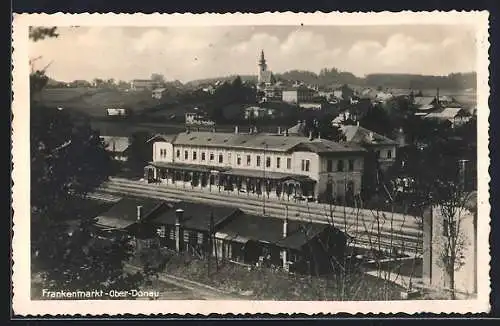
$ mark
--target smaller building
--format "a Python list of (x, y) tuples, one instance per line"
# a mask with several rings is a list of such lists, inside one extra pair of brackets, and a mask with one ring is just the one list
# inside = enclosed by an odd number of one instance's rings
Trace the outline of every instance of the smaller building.
[(155, 81), (148, 79), (135, 79), (131, 81), (131, 90), (137, 91), (152, 90), (156, 85), (155, 86)]
[(424, 116), (424, 119), (429, 119), (447, 123), (449, 123), (451, 127), (456, 127), (466, 123), (471, 119), (471, 114), (462, 108), (451, 107), (447, 107), (439, 111), (430, 113)]
[(389, 138), (367, 129), (358, 124), (356, 125), (344, 125), (340, 127), (346, 138), (346, 142), (362, 146), (368, 150), (371, 150), (375, 152), (378, 158), (381, 170), (386, 170), (396, 162), (396, 151), (399, 143)]
[(119, 161), (128, 161), (128, 155), (127, 151), (130, 145), (130, 141), (128, 137), (104, 136), (99, 137), (104, 143), (105, 149), (111, 154), (113, 159)]
[(200, 111), (196, 108), (194, 109), (198, 111), (196, 112), (189, 112), (185, 113), (185, 125), (188, 126), (202, 126), (211, 127), (215, 126), (215, 121), (209, 119), (205, 113)]
[(299, 105), (300, 108), (308, 110), (322, 110), (323, 106), (323, 104), (319, 102), (300, 102)]
[(346, 247), (346, 237), (342, 232), (328, 224), (313, 223), (308, 221), (289, 220), (287, 216), (283, 219), (253, 215), (244, 213), (234, 216), (220, 227), (215, 236), (217, 241), (216, 246), (219, 257), (230, 260), (255, 265), (281, 267), (285, 270), (312, 274), (330, 272), (334, 261), (342, 262)]
[(107, 108), (106, 111), (106, 116), (111, 117), (125, 117), (129, 115), (129, 113), (127, 109), (123, 108)]
[(282, 101), (284, 102), (291, 103), (295, 103), (297, 104), (303, 102), (308, 102), (312, 101), (316, 94), (316, 91), (312, 89), (302, 86), (298, 86), (300, 87), (288, 88), (283, 90), (282, 95)]
[(274, 118), (275, 114), (275, 110), (261, 107), (252, 106), (244, 109), (244, 119), (246, 120), (255, 119)]
[(161, 99), (164, 95), (165, 91), (166, 93), (166, 88), (157, 88), (152, 91), (152, 98), (159, 99)]

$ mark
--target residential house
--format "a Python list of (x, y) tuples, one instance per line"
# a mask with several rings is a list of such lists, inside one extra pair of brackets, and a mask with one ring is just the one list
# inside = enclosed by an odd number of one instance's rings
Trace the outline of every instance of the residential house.
[(128, 137), (106, 136), (101, 136), (100, 138), (104, 143), (105, 149), (111, 154), (113, 159), (119, 161), (128, 161), (128, 155), (127, 151), (130, 145), (130, 140)]
[(424, 119), (436, 120), (437, 121), (449, 123), (452, 128), (459, 126), (468, 122), (471, 118), (471, 114), (466, 110), (462, 108), (447, 107), (438, 111), (432, 112), (424, 116)]
[(310, 110), (322, 110), (323, 106), (324, 105), (320, 102), (299, 102), (299, 107), (303, 109)]
[(315, 90), (302, 86), (299, 87), (289, 88), (284, 89), (282, 92), (282, 101), (284, 102), (297, 104), (303, 102), (309, 102), (313, 100), (316, 94)]
[(156, 82), (152, 80), (148, 79), (135, 79), (131, 81), (131, 90), (138, 91), (151, 90), (155, 88), (156, 84)]
[(356, 125), (344, 125), (340, 127), (346, 138), (346, 143), (356, 144), (376, 153), (381, 170), (386, 170), (394, 164), (396, 160), (396, 151), (399, 145), (399, 143), (387, 137), (367, 129), (358, 124)]
[(129, 110), (128, 110), (124, 108), (107, 108), (106, 111), (106, 116), (109, 117), (125, 117), (129, 115)]
[(269, 109), (261, 107), (253, 106), (249, 107), (244, 108), (244, 119), (246, 120), (255, 119), (274, 118), (275, 113), (275, 109)]
[(159, 99), (161, 99), (166, 91), (166, 88), (157, 88), (152, 91), (152, 98)]
[(206, 113), (200, 111), (195, 108), (196, 112), (189, 112), (185, 113), (185, 125), (188, 126), (197, 126), (214, 127), (215, 125), (215, 121), (211, 120), (207, 115)]
[(216, 249), (219, 257), (229, 260), (253, 265), (281, 267), (287, 271), (315, 274), (333, 271), (331, 266), (340, 267), (333, 262), (342, 262), (346, 249), (346, 236), (332, 225), (316, 223), (307, 221), (291, 220), (287, 217), (283, 219), (253, 215), (244, 213), (236, 215), (219, 227), (215, 235), (216, 239)]
[(145, 179), (150, 182), (157, 181), (175, 186), (205, 188), (211, 191), (226, 191), (255, 196), (265, 195), (287, 200), (316, 200), (325, 192), (333, 192), (340, 197), (350, 194), (360, 193), (365, 151), (362, 147), (351, 144), (341, 144), (324, 139), (283, 134), (240, 133), (236, 128), (234, 133), (208, 132), (186, 132), (178, 134), (174, 139), (160, 135), (152, 139), (153, 145), (153, 160), (145, 169)]
[(423, 277), (426, 285), (435, 289), (447, 290), (450, 286), (450, 275), (446, 269), (446, 262), (453, 253), (448, 249), (449, 239), (456, 239), (459, 247), (455, 252), (456, 262), (454, 276), (455, 289), (457, 293), (457, 297), (477, 294), (477, 198), (477, 192), (466, 193), (463, 201), (465, 204), (456, 208), (454, 218), (444, 217), (442, 208), (438, 206), (429, 207), (424, 214), (423, 227), (423, 243), (424, 247), (423, 268)]

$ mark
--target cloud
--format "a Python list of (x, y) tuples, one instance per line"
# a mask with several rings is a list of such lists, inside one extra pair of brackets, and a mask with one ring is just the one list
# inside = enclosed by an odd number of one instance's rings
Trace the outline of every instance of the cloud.
[[(269, 69), (279, 72), (295, 69), (319, 72), (320, 69), (334, 67), (360, 75), (378, 72), (417, 73), (437, 74), (468, 70), (474, 67), (475, 51), (473, 40), (464, 33), (449, 31), (443, 34), (447, 37), (422, 38), (417, 34), (405, 33), (403, 28), (395, 34), (393, 28), (387, 28), (384, 33), (375, 34), (371, 33), (346, 34), (347, 27), (337, 28), (257, 27), (168, 27), (164, 28), (100, 27), (60, 28), (60, 37), (31, 44), (30, 56), (43, 56), (40, 65), (53, 61), (49, 71), (53, 77), (62, 80), (108, 78), (128, 80), (135, 78), (147, 78), (153, 73), (163, 73), (167, 79), (189, 80), (235, 74), (256, 74), (259, 55), (261, 50), (265, 51)], [(421, 33), (431, 37), (433, 33)]]

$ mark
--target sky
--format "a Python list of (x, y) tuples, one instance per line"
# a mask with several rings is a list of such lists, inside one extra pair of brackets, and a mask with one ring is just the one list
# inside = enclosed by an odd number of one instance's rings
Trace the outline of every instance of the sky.
[(476, 57), (475, 33), (471, 26), (460, 25), (381, 25), (375, 26), (250, 26), (172, 27), (58, 27), (59, 38), (30, 43), (30, 58), (42, 57), (36, 61), (36, 67), (42, 67), (50, 63), (47, 74), (59, 81), (70, 81), (78, 79), (111, 78), (128, 81), (137, 78), (149, 78), (153, 72), (163, 74), (167, 80), (179, 80), (183, 82), (197, 79), (236, 75), (257, 74), (257, 63), (261, 50), (264, 50), (269, 69), (276, 73), (297, 69), (318, 72), (323, 68), (334, 68), (351, 72), (360, 77), (373, 73), (402, 73), (436, 75), (446, 75), (453, 72), (475, 71)]

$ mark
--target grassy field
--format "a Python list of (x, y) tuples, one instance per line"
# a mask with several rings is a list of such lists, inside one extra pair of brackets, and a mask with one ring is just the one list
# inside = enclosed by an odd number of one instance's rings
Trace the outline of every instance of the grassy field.
[(60, 106), (64, 108), (81, 111), (93, 117), (101, 117), (105, 116), (106, 108), (128, 108), (137, 113), (147, 108), (160, 105), (163, 101), (152, 98), (150, 92), (129, 92), (113, 89), (79, 88), (46, 88), (39, 96), (42, 103), (49, 106)]

